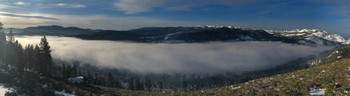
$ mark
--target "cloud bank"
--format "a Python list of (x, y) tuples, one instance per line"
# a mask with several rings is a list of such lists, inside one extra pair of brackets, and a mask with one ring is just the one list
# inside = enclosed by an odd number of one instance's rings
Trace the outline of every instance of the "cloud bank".
[[(319, 53), (330, 48), (326, 47), (313, 47), (287, 44), (279, 42), (246, 42), (224, 43), (215, 42), (211, 43), (176, 44), (155, 44), (133, 43), (109, 41), (90, 41), (73, 38), (63, 37), (51, 37), (47, 37), (53, 50), (53, 57), (64, 60), (69, 61), (77, 60), (83, 63), (87, 63), (101, 67), (117, 68), (128, 69), (136, 72), (151, 73), (208, 73), (231, 72), (243, 72), (272, 67), (298, 58)], [(29, 37), (15, 37), (23, 44), (34, 44), (38, 43), (41, 37), (39, 36), (31, 36)]]
[(196, 7), (208, 5), (224, 5), (233, 6), (249, 4), (254, 3), (265, 2), (274, 1), (278, 1), (276, 0), (263, 0), (265, 1), (259, 0), (214, 0), (216, 1), (210, 0), (118, 0), (115, 4), (115, 6), (118, 10), (126, 13), (127, 14), (135, 14), (141, 12), (146, 12), (150, 11), (155, 8), (159, 8), (167, 10), (187, 10)]
[(71, 4), (61, 3), (57, 3), (56, 6), (66, 8), (85, 8), (86, 6), (87, 5), (79, 4)]
[(236, 24), (230, 21), (223, 21), (214, 23), (210, 23), (213, 22), (208, 20), (206, 21), (188, 21), (172, 20), (168, 20), (156, 18), (152, 18), (136, 16), (127, 16), (114, 17), (103, 15), (90, 15), (86, 16), (68, 15), (64, 15), (42, 14), (37, 13), (29, 14), (19, 14), (3, 12), (0, 11), (0, 15), (1, 21), (5, 24), (5, 28), (13, 27), (18, 28), (22, 28), (35, 26), (42, 25), (55, 25), (70, 26), (74, 26), (84, 28), (94, 29), (117, 30), (126, 30), (144, 27), (158, 27), (181, 26), (186, 26), (205, 25), (209, 24), (210, 25), (231, 25)]
[(57, 18), (49, 17), (41, 16), (37, 16), (25, 15), (17, 14), (2, 12), (0, 12), (0, 15), (5, 16), (14, 17), (29, 18), (40, 19), (55, 20), (59, 20)]

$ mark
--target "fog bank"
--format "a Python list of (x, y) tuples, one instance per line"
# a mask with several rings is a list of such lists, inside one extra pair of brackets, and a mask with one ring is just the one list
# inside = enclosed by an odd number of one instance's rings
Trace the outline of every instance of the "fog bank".
[[(314, 47), (299, 45), (287, 44), (279, 42), (241, 42), (219, 43), (220, 42), (204, 43), (178, 44), (156, 44), (136, 43), (109, 41), (84, 40), (68, 37), (47, 36), (50, 46), (51, 44), (53, 58), (56, 58), (69, 61), (76, 60), (85, 63), (87, 63), (101, 67), (122, 68), (137, 72), (166, 73), (178, 72), (179, 73), (201, 73), (232, 72), (241, 72), (267, 68), (282, 64), (292, 60), (310, 55), (317, 54), (331, 48), (332, 47)], [(24, 45), (27, 44), (39, 44), (41, 36), (17, 36), (16, 39)]]

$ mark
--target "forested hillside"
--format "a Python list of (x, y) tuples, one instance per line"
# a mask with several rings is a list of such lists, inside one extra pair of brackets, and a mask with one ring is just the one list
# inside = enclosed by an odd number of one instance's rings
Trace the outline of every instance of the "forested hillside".
[(263, 95), (272, 96), (278, 95), (279, 96), (295, 96), (302, 95), (300, 96), (311, 95), (315, 95), (320, 94), (318, 95), (335, 96), (346, 96), (350, 95), (350, 58), (349, 60), (350, 48), (345, 50), (341, 50), (344, 52), (343, 55), (346, 58), (325, 64), (315, 67), (298, 71), (286, 73), (258, 79), (253, 80), (243, 83), (229, 86), (197, 91), (191, 92), (179, 92), (174, 94), (181, 95), (204, 95), (227, 96), (240, 95), (247, 96), (255, 96), (259, 95), (259, 96)]
[[(111, 74), (105, 75), (99, 75), (99, 73), (94, 73), (94, 76), (92, 76), (92, 72), (84, 73), (84, 75), (78, 71), (77, 66), (74, 66), (62, 64), (55, 64), (52, 59), (51, 54), (51, 49), (48, 41), (45, 36), (41, 40), (41, 42), (37, 45), (26, 45), (24, 46), (18, 42), (15, 38), (13, 33), (11, 31), (7, 34), (1, 31), (0, 34), (0, 83), (4, 83), (5, 87), (13, 88), (16, 91), (13, 93), (10, 92), (6, 95), (16, 95), (43, 96), (52, 96), (59, 91), (66, 90), (70, 92), (71, 89), (55, 85), (55, 82), (67, 82), (64, 84), (68, 84), (69, 78), (80, 76), (86, 77), (82, 83), (77, 85), (82, 85), (87, 86), (87, 84), (90, 84), (106, 86), (114, 88), (120, 87), (119, 81), (114, 79)], [(0, 22), (0, 30), (2, 29), (2, 25)], [(71, 82), (72, 86), (74, 84)]]

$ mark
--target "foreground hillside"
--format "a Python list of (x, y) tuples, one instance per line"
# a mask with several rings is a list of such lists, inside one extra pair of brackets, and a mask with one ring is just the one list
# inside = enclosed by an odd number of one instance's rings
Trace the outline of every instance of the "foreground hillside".
[(196, 91), (155, 91), (151, 92), (143, 91), (135, 91), (113, 88), (109, 88), (100, 86), (90, 85), (86, 86), (82, 86), (70, 85), (63, 82), (57, 81), (53, 81), (56, 86), (61, 85), (59, 89), (64, 89), (72, 91), (77, 94), (94, 95), (100, 94), (109, 95), (117, 95), (138, 96), (142, 96), (144, 95), (151, 96), (204, 96), (209, 95), (216, 96), (233, 96), (237, 95), (246, 96), (253, 96), (260, 95), (272, 96), (276, 95), (285, 96), (295, 96), (299, 95), (302, 96), (314, 94), (323, 95), (330, 96), (328, 95), (343, 96), (350, 95), (350, 59), (344, 59), (333, 62), (321, 65), (307, 69), (273, 76), (249, 81), (245, 83), (211, 89), (200, 90)]
[[(88, 87), (69, 85), (62, 83), (56, 83), (62, 85), (68, 85), (62, 89), (66, 89), (82, 94), (102, 94), (109, 95), (107, 94), (134, 96), (198, 96), (208, 96), (206, 95), (215, 96), (265, 96), (273, 96), (277, 95), (282, 96), (291, 96), (320, 95), (324, 95), (328, 96), (332, 95), (339, 96), (350, 96), (350, 59), (342, 59), (340, 60), (307, 69), (297, 71), (258, 79), (247, 81), (249, 82), (234, 85), (216, 88), (212, 89), (208, 89), (195, 91), (155, 91), (151, 92), (143, 91), (133, 91), (121, 89), (114, 88), (110, 88), (99, 86), (91, 85), (93, 86)], [(94, 91), (91, 90), (94, 89)]]
[(323, 94), (329, 96), (330, 95), (341, 96), (350, 95), (350, 59), (344, 59), (330, 63), (307, 69), (273, 76), (254, 80), (245, 83), (229, 86), (212, 89), (198, 91), (192, 92), (181, 92), (175, 94), (182, 95), (215, 95), (219, 96), (234, 95), (263, 95), (272, 96), (276, 95), (287, 96), (305, 95), (318, 94)]

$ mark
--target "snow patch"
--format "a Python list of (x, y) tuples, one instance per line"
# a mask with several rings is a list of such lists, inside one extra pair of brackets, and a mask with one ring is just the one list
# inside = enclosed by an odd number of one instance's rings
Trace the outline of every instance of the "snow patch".
[(0, 96), (5, 96), (6, 92), (14, 92), (9, 89), (10, 88), (5, 88), (3, 84), (1, 82), (0, 85)]
[(68, 78), (68, 81), (71, 83), (83, 83), (84, 79), (84, 77), (80, 76), (72, 78)]
[(241, 35), (239, 38), (243, 40), (254, 40), (252, 37), (248, 36)]
[(342, 58), (342, 56), (337, 56), (337, 59)]
[(321, 95), (325, 95), (325, 90), (327, 89), (311, 89), (309, 92), (310, 95), (319, 95), (317, 96)]
[(48, 88), (48, 86), (49, 85), (45, 84), (40, 85), (43, 87), (41, 88)]
[(53, 92), (57, 95), (71, 96), (76, 96), (73, 94), (68, 93), (63, 90), (64, 91), (57, 91)]
[(234, 90), (241, 88), (241, 86), (236, 86), (236, 87), (232, 85), (231, 84), (231, 89)]

